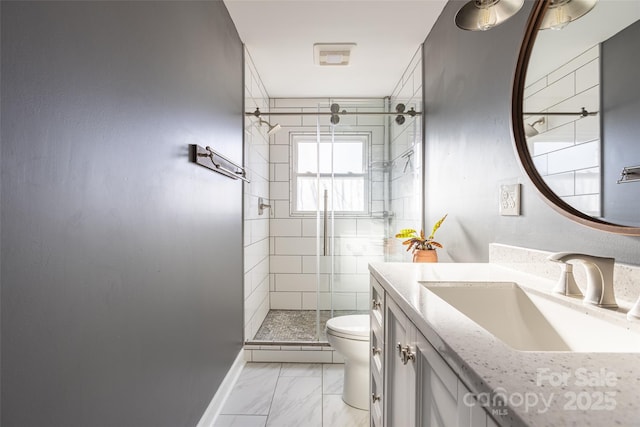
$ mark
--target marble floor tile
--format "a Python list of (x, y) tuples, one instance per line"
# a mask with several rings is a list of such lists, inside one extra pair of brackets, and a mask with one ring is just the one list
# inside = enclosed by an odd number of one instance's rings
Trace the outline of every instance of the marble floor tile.
[(323, 427), (365, 427), (369, 425), (369, 412), (364, 410), (357, 409), (344, 403), (340, 395), (323, 395)]
[(220, 415), (216, 420), (214, 427), (265, 427), (267, 418), (267, 416), (241, 415)]
[(281, 367), (281, 363), (247, 363), (243, 369), (229, 397), (222, 408), (221, 414), (238, 415), (268, 415), (274, 393), (277, 383)]
[(342, 364), (323, 364), (323, 394), (334, 394), (341, 395), (343, 391), (344, 365)]
[(321, 377), (279, 377), (267, 422), (267, 427), (322, 427), (322, 385)]
[(303, 376), (312, 377), (318, 377), (322, 376), (322, 364), (296, 363), (283, 363), (280, 373), (281, 377)]
[(368, 411), (358, 410), (342, 402), (343, 364), (289, 363), (259, 363), (251, 362), (246, 364), (238, 380), (214, 425), (216, 427), (351, 427), (368, 426), (369, 418)]

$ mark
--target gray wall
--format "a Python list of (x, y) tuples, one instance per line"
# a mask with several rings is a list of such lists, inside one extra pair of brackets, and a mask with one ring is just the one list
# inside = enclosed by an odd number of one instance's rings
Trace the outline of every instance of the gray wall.
[[(458, 29), (454, 22), (454, 15), (465, 2), (449, 1), (424, 44), (425, 160), (425, 219), (428, 229), (444, 212), (450, 214), (438, 233), (438, 240), (445, 245), (445, 258), (468, 262), (488, 260), (488, 243), (496, 242), (552, 251), (569, 250), (616, 257), (621, 262), (640, 264), (640, 238), (608, 234), (574, 223), (557, 213), (543, 201), (521, 169), (514, 151), (510, 119), (513, 76), (526, 21), (533, 4), (532, 0), (527, 0), (522, 10), (504, 24), (486, 32), (469, 32)], [(498, 190), (500, 184), (522, 182), (522, 215), (517, 217), (498, 216)]]
[(235, 159), (242, 159), (243, 48), (223, 2), (2, 2), (2, 123), (1, 252), (2, 291), (2, 426), (103, 426), (195, 426), (240, 349), (242, 341), (242, 184), (188, 162), (188, 143), (210, 145)]
[(640, 67), (640, 58), (637, 54), (640, 48), (640, 20), (601, 44), (601, 83), (603, 164), (603, 213), (607, 220), (640, 226), (640, 182), (621, 184), (616, 183), (624, 166), (640, 166), (640, 92), (637, 71)]

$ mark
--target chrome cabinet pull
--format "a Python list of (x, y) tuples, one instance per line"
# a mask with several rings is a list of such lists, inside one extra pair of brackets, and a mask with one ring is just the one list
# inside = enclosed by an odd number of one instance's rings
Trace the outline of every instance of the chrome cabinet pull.
[(381, 400), (381, 396), (379, 395), (374, 394), (376, 393), (372, 393), (372, 402), (374, 403)]
[(400, 342), (397, 345), (399, 356), (405, 366), (409, 361), (415, 361), (416, 359), (415, 353), (411, 351), (411, 349), (409, 345), (405, 346), (402, 346)]
[(372, 347), (372, 354), (375, 355), (380, 354), (381, 352), (381, 348), (375, 347), (376, 346)]
[(410, 347), (406, 346), (403, 350), (403, 364), (405, 365), (410, 361), (415, 361), (416, 359), (415, 353), (411, 351)]
[(374, 300), (376, 299), (372, 300), (372, 309), (375, 310), (381, 308), (381, 302), (378, 300)]

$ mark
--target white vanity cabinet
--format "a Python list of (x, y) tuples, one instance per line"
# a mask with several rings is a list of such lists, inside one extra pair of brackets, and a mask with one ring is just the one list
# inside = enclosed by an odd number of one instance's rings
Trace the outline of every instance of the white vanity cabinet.
[[(375, 351), (372, 351), (372, 406), (371, 410), (372, 426), (397, 427), (413, 426), (420, 427), (490, 427), (497, 426), (481, 406), (474, 404), (467, 388), (395, 302), (385, 292), (372, 276), (371, 280), (373, 297), (384, 301), (385, 310), (381, 315), (384, 332), (381, 339), (384, 345), (380, 344), (383, 357), (382, 371), (378, 371)], [(372, 316), (372, 342), (378, 337), (373, 323), (379, 320), (375, 310)]]

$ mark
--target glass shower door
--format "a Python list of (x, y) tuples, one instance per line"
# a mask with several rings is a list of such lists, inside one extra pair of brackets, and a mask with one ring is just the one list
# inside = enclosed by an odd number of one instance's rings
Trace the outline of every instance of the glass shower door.
[[(368, 262), (384, 260), (384, 245), (389, 215), (385, 198), (387, 194), (388, 177), (381, 165), (385, 165), (387, 116), (380, 115), (363, 118), (357, 115), (332, 116), (328, 121), (327, 115), (318, 117), (317, 136), (317, 181), (319, 208), (316, 213), (317, 243), (317, 299), (318, 303), (317, 330), (319, 339), (325, 341), (324, 326), (329, 317), (368, 312), (370, 307)], [(372, 106), (365, 102), (337, 108), (335, 103), (330, 106), (332, 112), (345, 108), (352, 112), (365, 111), (384, 111), (384, 103)]]

